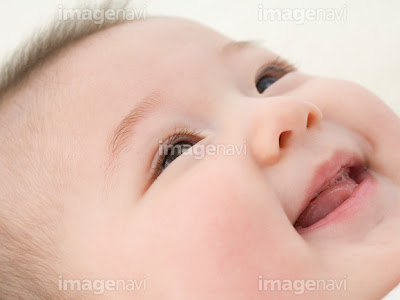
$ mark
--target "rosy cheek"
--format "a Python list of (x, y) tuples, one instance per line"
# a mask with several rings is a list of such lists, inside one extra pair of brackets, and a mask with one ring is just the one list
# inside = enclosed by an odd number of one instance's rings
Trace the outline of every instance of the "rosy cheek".
[[(244, 179), (240, 176), (230, 175), (240, 172), (227, 172), (222, 168), (204, 176), (205, 169), (191, 173), (190, 177), (183, 177), (153, 196), (152, 203), (142, 214), (151, 216), (146, 226), (147, 236), (151, 238), (146, 242), (152, 244), (147, 248), (158, 249), (154, 259), (165, 266), (164, 270), (172, 270), (176, 279), (187, 278), (190, 273), (190, 280), (187, 284), (193, 284), (193, 291), (198, 286), (218, 287), (239, 285), (243, 288), (253, 289), (259, 275), (268, 272), (279, 272), (283, 264), (295, 259), (300, 256), (290, 253), (292, 248), (286, 245), (290, 239), (284, 238), (288, 236), (283, 230), (288, 228), (287, 222), (282, 226), (284, 220), (281, 209), (272, 197), (264, 199), (266, 195), (249, 188), (249, 181)], [(173, 276), (168, 273), (163, 276)]]

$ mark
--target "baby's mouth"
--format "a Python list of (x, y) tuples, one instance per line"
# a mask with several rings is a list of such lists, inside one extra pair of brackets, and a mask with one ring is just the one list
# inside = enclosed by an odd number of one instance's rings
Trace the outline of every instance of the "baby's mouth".
[(348, 167), (342, 167), (335, 176), (322, 186), (311, 200), (293, 225), (297, 229), (307, 228), (324, 218), (338, 207), (344, 202), (351, 197), (355, 189), (365, 177), (367, 170), (365, 167), (360, 164), (359, 165)]

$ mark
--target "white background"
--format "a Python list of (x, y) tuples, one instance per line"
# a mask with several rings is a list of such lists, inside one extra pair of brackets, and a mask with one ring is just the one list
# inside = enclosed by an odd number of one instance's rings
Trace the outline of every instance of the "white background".
[[(400, 115), (400, 90), (399, 86), (400, 56), (400, 1), (390, 0), (383, 1), (359, 0), (297, 0), (293, 1), (279, 0), (236, 1), (232, 0), (141, 0), (132, 2), (140, 8), (145, 7), (148, 15), (166, 14), (185, 17), (199, 21), (214, 28), (235, 39), (256, 40), (264, 40), (265, 45), (297, 65), (301, 70), (315, 74), (352, 80), (365, 86), (386, 101)], [(71, 7), (71, 1), (45, 0), (20, 0), (10, 1), (0, 0), (0, 59), (3, 60), (4, 54), (15, 46), (22, 37), (30, 32), (39, 24), (43, 24), (50, 15), (58, 13), (58, 5), (61, 4), (65, 7)], [(346, 10), (346, 20), (330, 21), (307, 21), (303, 24), (297, 24), (293, 21), (259, 21), (259, 4), (264, 8), (329, 9)]]

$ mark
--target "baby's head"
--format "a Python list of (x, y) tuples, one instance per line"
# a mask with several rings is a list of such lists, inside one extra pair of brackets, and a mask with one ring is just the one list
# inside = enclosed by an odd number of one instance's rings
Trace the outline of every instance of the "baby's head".
[(175, 18), (151, 18), (146, 20), (121, 24), (92, 34), (64, 47), (31, 70), (28, 76), (5, 91), (0, 104), (1, 129), (0, 172), (2, 187), (0, 191), (0, 298), (53, 299), (102, 297), (109, 299), (284, 299), (295, 297), (311, 299), (372, 299), (381, 297), (400, 280), (400, 120), (381, 100), (360, 86), (346, 81), (312, 76), (302, 73), (272, 52), (248, 42), (237, 42), (191, 21)]

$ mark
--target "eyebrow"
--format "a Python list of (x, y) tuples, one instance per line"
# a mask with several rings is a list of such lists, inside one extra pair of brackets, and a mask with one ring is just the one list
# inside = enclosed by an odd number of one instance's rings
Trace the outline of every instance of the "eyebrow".
[(112, 160), (116, 158), (122, 151), (127, 145), (129, 140), (134, 134), (134, 129), (140, 121), (144, 119), (154, 111), (156, 107), (160, 102), (159, 94), (153, 91), (153, 92), (141, 99), (123, 118), (118, 124), (115, 129), (112, 133), (109, 144), (109, 148)]

